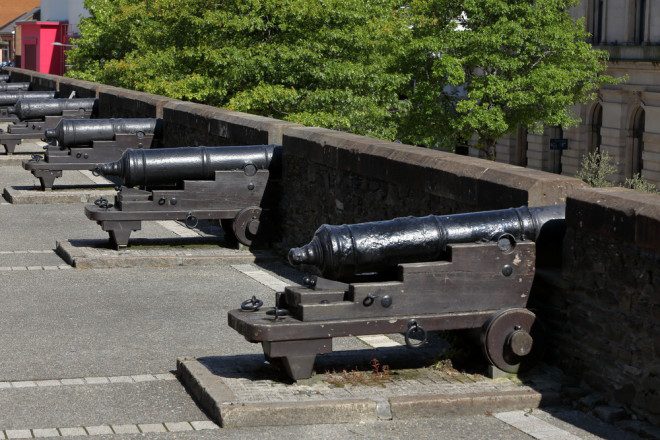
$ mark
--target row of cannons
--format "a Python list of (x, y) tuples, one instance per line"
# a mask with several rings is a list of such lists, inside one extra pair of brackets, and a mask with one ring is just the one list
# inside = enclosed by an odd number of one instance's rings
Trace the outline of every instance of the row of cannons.
[[(430, 331), (470, 329), (479, 336), (485, 358), (494, 367), (512, 374), (533, 363), (542, 350), (542, 329), (534, 313), (526, 308), (537, 265), (537, 247), (560, 241), (564, 220), (564, 206), (547, 206), (439, 216), (413, 217), (338, 226), (322, 225), (307, 245), (289, 250), (288, 262), (308, 274), (302, 286), (291, 286), (276, 295), (275, 307), (268, 307), (254, 295), (228, 314), (228, 324), (250, 342), (261, 344), (268, 363), (281, 368), (293, 380), (311, 377), (316, 356), (332, 351), (332, 342), (335, 337), (401, 333), (410, 349), (425, 345)], [(119, 182), (114, 200), (101, 199), (85, 207), (85, 215), (109, 234), (111, 245), (117, 249), (128, 246), (131, 232), (141, 229), (142, 221), (179, 220), (194, 228), (200, 219), (219, 221), (228, 240), (249, 246), (276, 224), (278, 203), (284, 151), (281, 145), (183, 147), (161, 148), (163, 121), (156, 119), (93, 119), (98, 103), (93, 99), (64, 99), (52, 97), (18, 98), (4, 109), (17, 119), (0, 138), (10, 154), (8, 140), (32, 136), (48, 141), (44, 156), (36, 156), (22, 164), (39, 179), (44, 190), (51, 190), (55, 179), (67, 170), (89, 170)], [(7, 91), (4, 104), (20, 94)]]

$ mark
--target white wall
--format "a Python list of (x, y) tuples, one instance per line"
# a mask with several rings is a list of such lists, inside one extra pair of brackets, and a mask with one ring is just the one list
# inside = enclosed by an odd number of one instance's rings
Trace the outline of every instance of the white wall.
[(41, 21), (68, 21), (69, 25), (69, 35), (77, 34), (80, 31), (78, 26), (81, 17), (86, 17), (90, 15), (84, 7), (84, 0), (41, 0)]

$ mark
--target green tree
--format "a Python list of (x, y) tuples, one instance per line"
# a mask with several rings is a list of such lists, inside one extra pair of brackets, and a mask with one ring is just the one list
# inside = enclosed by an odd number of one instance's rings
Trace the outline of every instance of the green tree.
[(604, 74), (606, 54), (587, 45), (583, 22), (573, 20), (566, 10), (578, 0), (135, 0), (85, 0), (92, 16), (81, 24), (81, 36), (68, 58), (73, 65), (71, 76), (292, 121), (433, 147), (450, 149), (476, 137), (480, 146), (492, 153), (496, 139), (519, 126), (570, 125), (577, 121), (567, 112), (570, 105), (592, 99), (598, 86), (614, 80)]
[(495, 140), (521, 125), (532, 129), (547, 126), (570, 126), (579, 122), (569, 113), (569, 105), (594, 99), (596, 90), (603, 84), (616, 81), (604, 74), (607, 53), (595, 50), (586, 42), (588, 35), (584, 29), (584, 20), (573, 20), (567, 10), (579, 0), (411, 0), (410, 6), (414, 35), (412, 48), (406, 55), (405, 66), (410, 66), (414, 81), (408, 94), (411, 104), (410, 110), (403, 118), (401, 130), (403, 141), (431, 146), (448, 147), (476, 138), (480, 147), (493, 155)]
[(81, 22), (81, 37), (68, 55), (73, 68), (68, 75), (76, 77), (283, 119), (291, 121), (391, 139), (397, 136), (398, 116), (406, 107), (406, 101), (400, 99), (400, 93), (409, 81), (409, 74), (396, 68), (411, 35), (407, 13), (396, 0), (85, 0), (92, 17)]

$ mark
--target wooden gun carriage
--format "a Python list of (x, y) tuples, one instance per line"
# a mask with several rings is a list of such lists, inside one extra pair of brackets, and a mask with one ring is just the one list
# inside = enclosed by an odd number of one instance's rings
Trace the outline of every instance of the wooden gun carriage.
[(85, 213), (88, 218), (97, 222), (110, 236), (111, 245), (116, 249), (128, 246), (131, 231), (141, 230), (142, 221), (173, 220), (184, 221), (187, 226), (195, 227), (200, 219), (220, 221), (226, 237), (248, 247), (264, 228), (262, 214), (277, 204), (275, 182), (279, 176), (281, 167), (281, 147), (272, 145), (252, 146), (198, 147), (166, 148), (150, 150), (127, 150), (120, 161), (99, 165), (97, 172), (107, 176), (119, 176), (124, 182), (112, 205), (107, 199), (100, 199), (85, 208)]
[(535, 272), (535, 241), (543, 229), (562, 229), (564, 213), (563, 205), (538, 208), (522, 208), (446, 216), (411, 217), (379, 222), (337, 226), (322, 225), (308, 245), (290, 250), (289, 261), (295, 265), (306, 265), (321, 273), (307, 278), (305, 286), (290, 286), (277, 296), (275, 308), (262, 308), (263, 302), (253, 297), (242, 304), (240, 309), (229, 311), (228, 324), (252, 343), (261, 343), (266, 359), (281, 365), (293, 380), (311, 377), (316, 355), (332, 352), (332, 339), (336, 337), (380, 334), (403, 333), (407, 344), (412, 347), (424, 345), (429, 331), (468, 329), (480, 329), (484, 353), (491, 365), (512, 374), (534, 358), (540, 347), (540, 327), (534, 313), (526, 308)]

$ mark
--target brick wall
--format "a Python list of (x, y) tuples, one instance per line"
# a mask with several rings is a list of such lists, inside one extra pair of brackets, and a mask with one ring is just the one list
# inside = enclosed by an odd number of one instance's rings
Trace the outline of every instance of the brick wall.
[(567, 229), (562, 269), (540, 270), (532, 295), (535, 307), (547, 326), (549, 361), (560, 365), (644, 417), (660, 423), (660, 325), (660, 197), (622, 189), (594, 190), (575, 179), (520, 167), (323, 129), (306, 127), (278, 120), (92, 83), (10, 68), (14, 80), (31, 80), (35, 88), (54, 88), (67, 95), (74, 89), (78, 96), (99, 96), (101, 117), (162, 117), (165, 124), (164, 146), (281, 143), (284, 147), (280, 239), (282, 248), (307, 242), (319, 224), (385, 219), (398, 216), (455, 213), (525, 205), (536, 206), (567, 202)]

